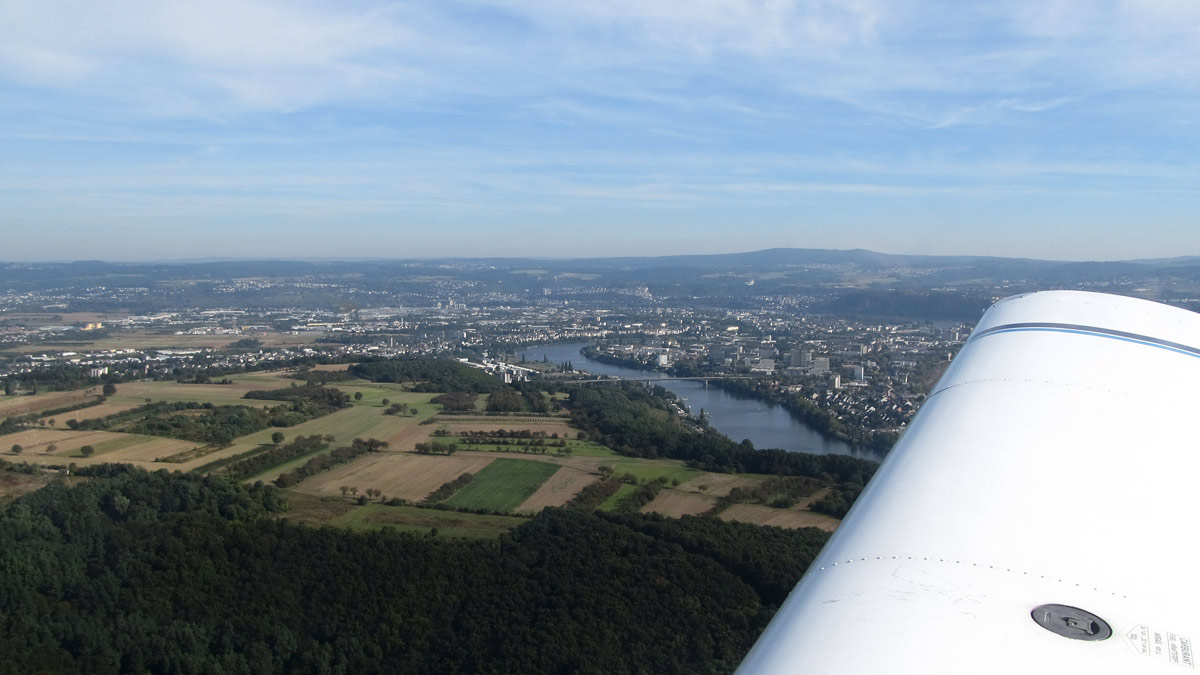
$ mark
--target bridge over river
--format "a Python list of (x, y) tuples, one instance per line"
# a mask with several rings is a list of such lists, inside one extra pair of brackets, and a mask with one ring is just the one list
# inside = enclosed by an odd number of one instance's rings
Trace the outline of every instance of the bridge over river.
[(710, 380), (731, 379), (756, 380), (765, 378), (762, 376), (705, 376), (675, 377), (666, 375), (655, 377), (644, 377), (612, 376), (590, 379), (570, 380), (571, 383), (592, 383), (629, 381), (646, 383), (670, 381), (703, 381), (707, 390)]

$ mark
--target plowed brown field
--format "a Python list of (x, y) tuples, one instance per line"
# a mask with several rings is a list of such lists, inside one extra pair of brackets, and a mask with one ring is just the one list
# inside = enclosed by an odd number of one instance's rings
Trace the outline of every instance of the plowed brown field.
[(716, 501), (716, 497), (711, 497), (705, 494), (669, 489), (661, 491), (655, 499), (641, 509), (643, 513), (657, 513), (668, 516), (675, 517), (702, 513), (710, 509)]
[(840, 522), (838, 519), (808, 511), (797, 511), (772, 508), (765, 506), (746, 504), (735, 504), (722, 511), (718, 517), (724, 520), (776, 526), (786, 528), (816, 527), (828, 531), (834, 531)]
[(536, 513), (547, 507), (564, 505), (580, 492), (587, 486), (599, 479), (598, 475), (574, 468), (563, 466), (531, 496), (515, 510), (519, 513)]
[(320, 474), (301, 484), (298, 489), (304, 492), (326, 495), (341, 495), (340, 486), (357, 487), (360, 495), (368, 488), (380, 489), (386, 497), (397, 497), (411, 501), (422, 500), (439, 487), (465, 473), (475, 473), (491, 462), (494, 457), (439, 456), (402, 453), (371, 453), (354, 462)]

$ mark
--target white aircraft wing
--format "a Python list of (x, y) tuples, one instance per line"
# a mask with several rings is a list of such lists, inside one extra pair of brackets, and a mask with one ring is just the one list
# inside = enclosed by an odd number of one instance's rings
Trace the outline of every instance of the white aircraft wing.
[(1006, 674), (1184, 673), (1196, 670), (1196, 641), (1200, 639), (1200, 359), (1200, 315), (1148, 301), (1094, 293), (1055, 291), (1018, 296), (999, 301), (986, 314), (833, 537), (741, 665), (738, 673), (869, 674), (1001, 673)]

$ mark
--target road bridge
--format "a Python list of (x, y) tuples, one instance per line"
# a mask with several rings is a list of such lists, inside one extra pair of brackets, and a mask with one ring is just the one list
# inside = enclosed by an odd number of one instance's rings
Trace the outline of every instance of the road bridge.
[(615, 377), (617, 376), (580, 380), (571, 380), (572, 383), (587, 383), (620, 382), (624, 381), (643, 382), (648, 383), (670, 381), (703, 381), (707, 389), (710, 380), (728, 379), (751, 380), (764, 379), (764, 376), (751, 376), (747, 375), (735, 376), (732, 375), (728, 376), (698, 376), (676, 377), (669, 376), (651, 377), (639, 378), (641, 377)]

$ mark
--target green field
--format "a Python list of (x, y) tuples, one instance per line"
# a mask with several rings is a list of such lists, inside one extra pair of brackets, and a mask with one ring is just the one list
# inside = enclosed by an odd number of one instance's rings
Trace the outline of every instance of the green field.
[(333, 525), (358, 530), (377, 530), (388, 527), (396, 530), (427, 534), (436, 527), (438, 536), (477, 539), (493, 539), (526, 522), (526, 518), (511, 516), (474, 514), (406, 506), (389, 506), (381, 504), (369, 504), (354, 508), (329, 522)]
[(597, 507), (600, 511), (611, 511), (619, 504), (621, 500), (637, 489), (637, 486), (630, 484), (622, 484), (618, 491), (611, 496)]
[[(326, 386), (338, 389), (350, 395), (352, 404), (384, 407), (382, 401), (385, 397), (391, 403), (426, 404), (433, 395), (406, 391), (402, 385), (391, 383), (373, 383), (363, 380), (347, 380), (349, 381), (333, 382)], [(428, 411), (439, 411), (442, 406), (429, 404)], [(352, 398), (357, 393), (363, 393), (363, 398), (357, 401)]]
[[(360, 405), (349, 407), (289, 428), (264, 430), (238, 439), (235, 444), (241, 451), (250, 450), (262, 443), (269, 442), (271, 433), (282, 430), (288, 439), (301, 435), (333, 435), (335, 439), (328, 450), (348, 444), (355, 438), (367, 439), (371, 438), (386, 441), (403, 429), (418, 426), (423, 416), (412, 417), (385, 415), (378, 407)], [(287, 462), (256, 477), (256, 480), (270, 481), (282, 473), (298, 467), (310, 458), (306, 457)], [(421, 394), (427, 399), (433, 395)], [(393, 450), (402, 450), (405, 448), (389, 448)]]
[[(122, 434), (121, 437), (110, 440), (97, 443), (93, 446), (94, 453), (98, 455), (113, 451), (122, 449), (150, 441), (155, 441), (160, 439), (158, 437), (134, 434)], [(77, 449), (68, 454), (61, 452), (61, 456), (83, 457), (81, 452)], [(200, 442), (194, 445), (202, 445)]]
[[(715, 499), (732, 488), (752, 485), (766, 476), (703, 473), (674, 460), (625, 457), (595, 442), (580, 440), (564, 415), (487, 415), (478, 411), (462, 416), (441, 414), (441, 406), (429, 401), (437, 394), (406, 391), (401, 384), (349, 380), (328, 385), (351, 395), (351, 406), (288, 428), (267, 428), (235, 439), (231, 445), (220, 449), (156, 437), (100, 433), (78, 443), (57, 443), (62, 447), (52, 455), (35, 455), (47, 461), (80, 458), (79, 444), (91, 443), (97, 461), (162, 462), (167, 456), (179, 459), (159, 466), (173, 470), (215, 470), (239, 457), (274, 447), (270, 436), (281, 431), (288, 442), (299, 435), (330, 435), (335, 439), (316, 455), (350, 443), (357, 438), (389, 441), (388, 453), (410, 452), (439, 428), (452, 434), (504, 429), (525, 430), (547, 435), (556, 434), (572, 449), (569, 457), (560, 456), (552, 446), (517, 457), (500, 457), (477, 472), (473, 481), (443, 502), (449, 507), (507, 513), (515, 511), (565, 464), (589, 474), (602, 464), (611, 467), (618, 478), (631, 474), (641, 484), (658, 479), (680, 482), (682, 491), (702, 492)], [(522, 522), (519, 518), (502, 517), (498, 520), (459, 512), (369, 504), (362, 507), (342, 498), (330, 501), (289, 491), (298, 507), (287, 517), (303, 522), (372, 530), (386, 527), (426, 534), (436, 526), (441, 537), (494, 537)], [(246, 391), (279, 389), (300, 383), (277, 371), (231, 375), (232, 384), (181, 384), (174, 382), (134, 381), (120, 384), (108, 404), (142, 405), (147, 398), (154, 401), (191, 401), (256, 407), (273, 406), (280, 402), (241, 398)], [(42, 409), (65, 406), (85, 399), (82, 391), (0, 398), (0, 412), (30, 403)], [(305, 455), (264, 470), (245, 480), (269, 482), (309, 461), (313, 455)], [(459, 451), (522, 453), (528, 448), (492, 444), (470, 445), (459, 443)], [(609, 512), (638, 486), (626, 484), (597, 508)], [(386, 415), (383, 400), (409, 405), (418, 415)], [(742, 518), (776, 517), (765, 506), (755, 505)], [(434, 438), (441, 443), (455, 443), (458, 435)], [(436, 420), (437, 424), (421, 425), (424, 420)], [(353, 400), (354, 393), (362, 393), (362, 400)], [(477, 399), (481, 408), (487, 397)]]
[(668, 462), (660, 460), (659, 461), (636, 463), (622, 463), (614, 465), (614, 476), (620, 477), (627, 473), (633, 474), (641, 482), (651, 481), (664, 476), (668, 481), (677, 479), (681, 483), (704, 475), (703, 471), (685, 466), (680, 462)]
[(591, 441), (568, 441), (568, 446), (571, 448), (573, 456), (587, 457), (621, 457), (618, 453), (607, 447)]
[(558, 465), (536, 461), (502, 458), (494, 461), (474, 475), (473, 481), (444, 502), (447, 506), (503, 512), (512, 511), (527, 499), (559, 469)]

